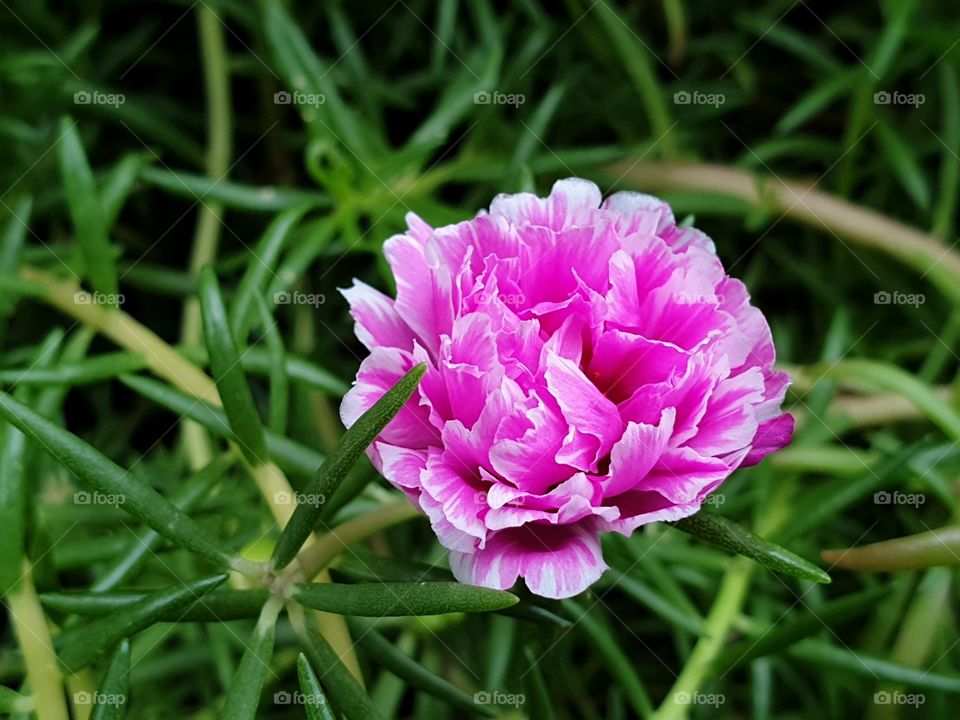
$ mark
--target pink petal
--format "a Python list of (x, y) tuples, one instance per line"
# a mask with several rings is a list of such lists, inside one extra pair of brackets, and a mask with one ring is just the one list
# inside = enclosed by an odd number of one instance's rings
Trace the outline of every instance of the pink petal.
[(556, 458), (558, 462), (569, 464), (580, 469), (596, 471), (598, 460), (606, 455), (615, 442), (622, 436), (624, 428), (617, 407), (598, 390), (574, 363), (555, 354), (547, 357), (545, 376), (549, 391), (556, 400), (565, 419), (570, 427), (562, 448)]
[(378, 346), (389, 346), (411, 351), (413, 346), (414, 334), (395, 310), (394, 301), (370, 286), (358, 280), (354, 280), (353, 287), (339, 290), (350, 306), (350, 313), (356, 323), (356, 333), (359, 340), (371, 351)]
[(459, 581), (499, 589), (510, 589), (521, 575), (532, 592), (546, 598), (561, 599), (577, 595), (599, 579), (607, 567), (602, 558), (599, 539), (591, 525), (578, 524), (560, 526), (540, 525), (526, 526), (498, 533), (492, 537), (485, 548), (472, 554), (452, 552), (450, 558), (451, 568)]

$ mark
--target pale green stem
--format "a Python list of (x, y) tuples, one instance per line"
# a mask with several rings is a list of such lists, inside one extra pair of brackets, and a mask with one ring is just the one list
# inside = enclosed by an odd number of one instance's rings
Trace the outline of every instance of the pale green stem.
[[(205, 168), (207, 176), (216, 182), (224, 178), (228, 172), (232, 149), (231, 104), (230, 80), (223, 23), (215, 10), (201, 3), (197, 13), (207, 104), (208, 142)], [(214, 261), (219, 243), (223, 206), (215, 201), (205, 200), (199, 203), (197, 225), (189, 268), (195, 278), (203, 266)], [(197, 469), (208, 464), (212, 456), (212, 443), (209, 433), (200, 424), (186, 419), (182, 426), (182, 438), (191, 467)], [(185, 303), (182, 321), (182, 341), (189, 344), (198, 343), (202, 338), (200, 309), (198, 300), (191, 296)]]
[(12, 624), (23, 655), (27, 677), (36, 705), (37, 720), (68, 720), (68, 713), (65, 699), (63, 681), (49, 628), (33, 583), (31, 566), (25, 561), (23, 575), (16, 588), (9, 592), (6, 597)]

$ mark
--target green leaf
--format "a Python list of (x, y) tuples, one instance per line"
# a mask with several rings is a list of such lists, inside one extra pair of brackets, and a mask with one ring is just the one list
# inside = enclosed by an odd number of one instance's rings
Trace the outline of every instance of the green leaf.
[(260, 465), (266, 462), (268, 455), (262, 423), (254, 402), (241, 362), (241, 358), (232, 333), (216, 276), (211, 266), (206, 266), (201, 270), (199, 291), (205, 342), (209, 354), (211, 367), (230, 426), (244, 455), (252, 465)]
[(85, 264), (85, 272), (94, 290), (105, 295), (105, 304), (116, 305), (118, 287), (117, 272), (108, 233), (107, 216), (101, 201), (94, 176), (88, 162), (74, 121), (68, 117), (63, 117), (60, 124), (61, 139), (58, 145), (59, 161), (71, 217)]
[(247, 646), (238, 668), (232, 679), (220, 717), (226, 720), (254, 720), (272, 658), (277, 618), (283, 604), (278, 598), (271, 596), (270, 600), (264, 605), (252, 637), (251, 643)]
[[(426, 370), (425, 363), (415, 366), (409, 371), (368, 410), (355, 423), (345, 434), (304, 491), (308, 495), (330, 498), (365, 450), (409, 400)], [(316, 525), (324, 516), (325, 503), (304, 503), (297, 506), (278, 542), (273, 555), (273, 568), (282, 569), (292, 560)]]
[(144, 164), (143, 154), (129, 153), (122, 158), (113, 168), (107, 176), (100, 191), (101, 202), (103, 206), (106, 225), (108, 229), (113, 226), (131, 192), (139, 179), (139, 175)]
[(519, 598), (507, 592), (453, 582), (425, 582), (421, 583), (384, 583), (350, 584), (314, 583), (294, 586), (293, 598), (307, 607), (335, 614), (372, 617), (432, 615), (461, 612), (488, 612), (506, 608), (516, 604)]
[(924, 569), (929, 567), (960, 564), (960, 525), (951, 525), (936, 530), (841, 550), (825, 550), (821, 554), (825, 561), (839, 567), (851, 570), (870, 571), (890, 571)]
[(246, 335), (246, 331), (254, 317), (255, 297), (264, 291), (269, 278), (277, 264), (280, 253), (291, 234), (305, 214), (316, 206), (313, 202), (300, 204), (281, 213), (270, 223), (259, 242), (251, 251), (246, 271), (239, 284), (231, 305), (231, 326), (235, 338), (242, 342)]
[(198, 598), (224, 582), (230, 576), (221, 574), (157, 591), (129, 606), (83, 626), (65, 631), (57, 640), (57, 644), (62, 648), (59, 654), (61, 662), (70, 673), (76, 672), (88, 665), (108, 649), (125, 637), (129, 637), (158, 621), (166, 614), (187, 606)]
[(641, 678), (635, 669), (635, 663), (626, 655), (606, 626), (598, 617), (593, 607), (586, 611), (573, 600), (564, 600), (562, 603), (565, 613), (572, 623), (580, 629), (602, 658), (612, 674), (623, 689), (638, 716), (644, 718), (651, 716), (653, 711), (648, 692)]
[(313, 105), (296, 103), (304, 120), (309, 125), (315, 121), (327, 133), (331, 132), (359, 158), (370, 159), (376, 147), (371, 143), (378, 144), (379, 133), (368, 130), (368, 124), (344, 102), (330, 73), (330, 67), (316, 54), (297, 23), (287, 13), (282, 4), (274, 2), (263, 3), (264, 13), (263, 28), (267, 46), (274, 60), (276, 69), (287, 84), (283, 91), (290, 93), (299, 92), (321, 96), (324, 101)]
[(669, 623), (677, 627), (688, 631), (697, 636), (706, 635), (702, 617), (692, 617), (684, 612), (669, 600), (653, 590), (640, 580), (618, 570), (610, 570), (604, 577), (602, 581), (605, 585), (609, 584)]
[[(358, 548), (348, 553), (339, 554), (335, 564), (330, 568), (336, 577), (342, 577), (354, 583), (378, 583), (382, 582), (417, 583), (426, 581), (441, 582), (454, 582), (455, 578), (450, 571), (432, 564), (411, 561), (396, 557), (379, 556)], [(540, 624), (550, 624), (566, 628), (570, 623), (549, 609), (538, 604), (527, 598), (521, 598), (517, 604), (495, 612), (500, 614)], [(548, 602), (542, 598), (538, 602)]]
[(59, 384), (72, 386), (98, 382), (124, 374), (141, 370), (147, 367), (147, 360), (141, 355), (132, 353), (119, 352), (105, 354), (73, 363), (60, 364), (52, 368), (41, 368), (34, 366), (0, 371), (0, 384), (17, 385), (38, 385), (45, 386)]
[[(0, 595), (4, 596), (18, 584), (23, 575), (23, 562), (25, 551), (25, 541), (30, 503), (26, 467), (28, 445), (26, 436), (15, 427), (0, 421)], [(55, 362), (63, 337), (62, 331), (56, 330), (49, 334), (33, 357), (33, 363), (42, 368)], [(18, 389), (17, 395), (22, 401), (30, 397), (27, 389)]]
[[(938, 135), (942, 141), (941, 160), (938, 187), (939, 191), (934, 214), (933, 232), (946, 242), (952, 241), (960, 187), (960, 158), (956, 154), (954, 148), (960, 146), (960, 94), (956, 69), (949, 63), (941, 63), (937, 66), (940, 79), (940, 90), (939, 97), (942, 110)], [(949, 344), (947, 350), (956, 345)]]
[(302, 629), (305, 652), (312, 666), (317, 669), (325, 680), (328, 694), (339, 716), (345, 715), (349, 718), (362, 718), (366, 720), (376, 720), (384, 718), (347, 668), (343, 665), (337, 654), (317, 629), (311, 616), (293, 611), (290, 616), (296, 627), (298, 619)]
[(817, 114), (823, 112), (829, 105), (842, 96), (849, 94), (851, 88), (860, 78), (859, 73), (855, 70), (837, 73), (816, 85), (808, 92), (804, 94), (776, 124), (773, 130), (778, 134), (787, 134), (791, 133)]
[[(142, 530), (136, 534), (129, 544), (129, 549), (125, 552), (121, 552), (90, 588), (94, 592), (104, 592), (112, 589), (131, 576), (143, 562), (161, 544), (161, 535), (154, 530)], [(220, 480), (229, 467), (235, 462), (235, 456), (231, 454), (214, 459), (198, 472), (186, 479), (171, 498), (172, 503), (186, 513), (192, 511)]]
[(544, 678), (538, 658), (530, 646), (525, 646), (524, 651), (524, 658), (529, 669), (526, 673), (527, 684), (530, 694), (530, 707), (536, 708), (543, 720), (556, 720), (556, 715), (554, 709), (554, 702)]
[[(33, 204), (32, 199), (28, 196), (23, 196), (13, 202), (9, 211), (10, 217), (0, 237), (0, 274), (9, 275), (15, 277), (19, 268), (32, 212)], [(12, 298), (7, 297), (5, 293), (0, 293), (0, 317), (9, 314), (13, 308)]]
[[(161, 611), (158, 620), (168, 622), (223, 622), (257, 617), (270, 596), (270, 590), (263, 588), (244, 590), (220, 588), (208, 592), (191, 604)], [(127, 610), (161, 590), (130, 590), (124, 591), (86, 592), (57, 592), (41, 593), (39, 599), (44, 606), (55, 611), (87, 617), (105, 617), (115, 612)]]
[[(194, 420), (218, 436), (229, 439), (234, 437), (225, 415), (222, 410), (156, 380), (139, 376), (121, 376), (120, 381), (140, 394), (177, 415)], [(304, 476), (313, 476), (324, 461), (324, 456), (310, 448), (268, 430), (265, 434), (267, 449), (271, 457), (286, 471)]]
[(765, 627), (749, 637), (725, 648), (713, 661), (714, 673), (723, 676), (733, 668), (770, 654), (783, 652), (794, 643), (821, 631), (826, 627), (832, 630), (842, 623), (862, 615), (875, 607), (877, 602), (890, 592), (887, 587), (875, 587), (827, 602), (799, 616), (779, 618), (777, 622)]
[(298, 676), (301, 690), (304, 700), (304, 708), (308, 720), (336, 720), (335, 716), (323, 691), (318, 679), (305, 655), (300, 652), (297, 659)]
[(110, 661), (101, 682), (96, 696), (94, 700), (94, 706), (89, 720), (120, 720), (125, 717), (129, 698), (130, 645), (127, 639), (123, 639)]
[(750, 558), (773, 571), (820, 583), (829, 583), (830, 579), (826, 572), (809, 562), (782, 547), (760, 537), (723, 517), (702, 510), (695, 515), (670, 523), (674, 527), (727, 550)]
[(609, 39), (610, 45), (620, 58), (624, 71), (631, 81), (641, 101), (639, 106), (644, 107), (652, 134), (660, 139), (666, 153), (671, 153), (675, 143), (670, 136), (673, 125), (652, 58), (657, 58), (622, 19), (618, 10), (606, 2), (600, 2), (595, 18), (600, 24)]
[(0, 712), (5, 713), (9, 713), (11, 720), (18, 720), (25, 717), (32, 718), (33, 714), (36, 709), (36, 699), (32, 696), (19, 693), (5, 686), (0, 685)]
[(287, 418), (289, 407), (289, 378), (286, 371), (286, 352), (281, 335), (270, 311), (262, 296), (258, 293), (255, 297), (264, 339), (267, 346), (267, 351), (271, 358), (269, 374), (270, 387), (269, 402), (269, 417), (268, 426), (272, 431), (282, 435), (286, 432)]
[(881, 120), (876, 127), (878, 141), (890, 167), (907, 193), (920, 210), (927, 211), (931, 203), (931, 189), (922, 169), (918, 163), (915, 154), (915, 149), (907, 146), (895, 130), (890, 127), (887, 123)]
[(147, 485), (130, 476), (128, 472), (83, 441), (16, 400), (7, 393), (0, 392), (0, 415), (36, 442), (87, 486), (93, 490), (112, 497), (119, 503), (119, 507), (142, 521), (172, 542), (195, 552), (219, 565), (234, 567), (243, 564), (235, 554), (206, 532), (168, 500)]
[(408, 656), (374, 629), (372, 623), (350, 619), (348, 625), (358, 644), (369, 653), (370, 657), (378, 664), (404, 680), (412, 686), (432, 695), (469, 714), (478, 713), (488, 717), (496, 717), (490, 708), (476, 704), (473, 697), (423, 666), (415, 659)]
[(247, 212), (277, 213), (307, 202), (320, 206), (329, 206), (329, 201), (317, 191), (308, 192), (296, 189), (267, 186), (260, 187), (244, 185), (224, 179), (216, 179), (183, 172), (147, 166), (140, 171), (140, 178), (146, 183), (162, 189), (173, 195), (186, 198), (192, 202), (215, 202), (229, 208)]
[(835, 363), (823, 373), (823, 378), (847, 379), (868, 385), (879, 390), (893, 392), (906, 398), (922, 412), (951, 439), (960, 441), (960, 413), (938, 395), (930, 386), (896, 365), (881, 361), (858, 358), (845, 360)]
[(791, 656), (820, 667), (846, 671), (854, 675), (866, 678), (869, 682), (886, 681), (909, 686), (920, 690), (941, 691), (955, 695), (960, 693), (960, 677), (933, 672), (892, 662), (866, 654), (836, 647), (826, 642), (808, 639), (796, 644), (789, 652)]

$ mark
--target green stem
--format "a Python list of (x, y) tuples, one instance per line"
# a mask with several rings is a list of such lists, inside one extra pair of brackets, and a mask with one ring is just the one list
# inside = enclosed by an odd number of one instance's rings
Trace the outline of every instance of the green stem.
[(682, 671), (654, 716), (654, 720), (681, 720), (688, 717), (689, 710), (705, 680), (712, 664), (725, 643), (728, 632), (742, 609), (755, 563), (745, 558), (735, 558), (725, 575), (715, 602), (706, 620), (704, 637), (699, 640)]
[(386, 505), (345, 522), (324, 535), (317, 541), (303, 550), (298, 556), (296, 564), (305, 579), (310, 580), (334, 558), (351, 545), (383, 529), (418, 516), (420, 512), (408, 501), (404, 499)]
[[(217, 182), (225, 178), (228, 172), (232, 148), (231, 105), (230, 81), (223, 24), (215, 10), (202, 3), (197, 12), (207, 102), (208, 143), (205, 167), (206, 175)], [(196, 277), (203, 266), (214, 261), (219, 243), (223, 209), (220, 203), (212, 201), (201, 201), (189, 268), (192, 276)], [(184, 421), (182, 437), (192, 468), (197, 469), (209, 463), (212, 455), (212, 443), (207, 431), (194, 421)], [(198, 343), (201, 339), (201, 321), (199, 304), (196, 298), (190, 297), (185, 303), (182, 321), (182, 340), (186, 343)]]
[(36, 701), (36, 713), (38, 720), (68, 720), (68, 713), (64, 695), (63, 682), (49, 629), (32, 580), (32, 570), (29, 563), (24, 563), (24, 574), (16, 588), (7, 594), (6, 600), (10, 613), (11, 621), (21, 649), (32, 694)]

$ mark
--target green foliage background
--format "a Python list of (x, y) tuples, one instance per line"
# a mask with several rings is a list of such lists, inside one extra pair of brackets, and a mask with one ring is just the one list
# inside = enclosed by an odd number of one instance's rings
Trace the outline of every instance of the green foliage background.
[[(956, 231), (960, 160), (960, 52), (954, 7), (916, 0), (840, 4), (816, 1), (495, 2), (81, 2), (67, 5), (9, 0), (0, 4), (0, 391), (0, 482), (0, 568), (10, 622), (0, 635), (0, 710), (18, 718), (105, 717), (324, 717), (327, 706), (297, 704), (324, 691), (347, 717), (462, 717), (466, 712), (534, 718), (843, 718), (950, 717), (960, 689), (955, 611), (960, 414), (960, 260)], [(336, 408), (363, 355), (338, 289), (357, 277), (391, 291), (380, 247), (412, 210), (434, 226), (470, 217), (498, 192), (548, 191), (553, 179), (591, 177), (606, 192), (636, 188), (660, 195), (714, 238), (728, 272), (744, 279), (773, 326), (780, 362), (795, 377), (788, 403), (799, 419), (794, 446), (729, 480), (708, 508), (828, 569), (832, 584), (777, 574), (662, 525), (604, 544), (611, 571), (586, 595), (558, 604), (500, 595), (466, 596), (442, 584), (397, 603), (379, 582), (446, 581), (445, 557), (424, 520), (414, 517), (365, 460), (354, 465), (360, 435), (342, 440)], [(324, 497), (294, 518), (276, 564), (277, 574), (313, 530), (348, 527), (349, 553), (321, 544), (310, 562), (329, 569), (338, 585), (301, 590), (285, 613), (259, 582), (296, 498)], [(367, 692), (361, 690), (299, 607), (370, 608), (371, 618), (348, 618)], [(819, 553), (935, 530), (942, 534), (881, 551), (880, 567), (903, 558), (896, 572), (855, 571), (875, 559)], [(29, 670), (54, 657), (43, 627), (57, 637), (56, 653), (80, 674)], [(123, 707), (84, 703), (95, 692), (124, 696)]]

